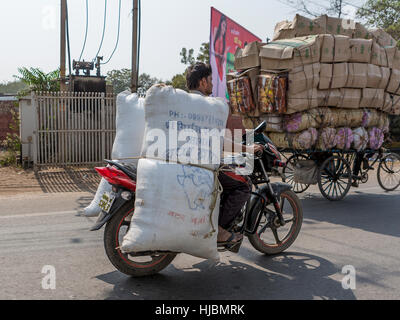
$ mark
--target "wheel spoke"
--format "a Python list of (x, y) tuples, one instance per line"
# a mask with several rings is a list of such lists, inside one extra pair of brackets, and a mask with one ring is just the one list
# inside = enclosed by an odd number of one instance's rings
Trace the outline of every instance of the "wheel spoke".
[(331, 181), (327, 180), (325, 182), (320, 185), (324, 186)]
[(257, 233), (260, 238), (261, 236), (261, 234), (268, 228), (270, 228), (270, 223), (268, 222), (264, 227), (263, 225), (258, 233)]
[(340, 197), (339, 196), (337, 189), (337, 183), (334, 182), (334, 188), (333, 195), (334, 197), (336, 193), (336, 198)]
[(347, 188), (344, 188), (340, 182), (339, 183), (339, 179), (337, 183), (337, 184), (341, 191), (342, 189), (344, 193), (346, 189)]
[(277, 244), (279, 245), (281, 242), (278, 235), (277, 230), (278, 229), (275, 228), (271, 229), (273, 233), (276, 243)]
[(347, 180), (342, 180), (342, 178), (340, 178), (337, 180), (347, 185), (348, 183), (349, 185), (349, 180), (345, 181)]
[[(329, 194), (332, 187), (332, 182), (324, 189), (322, 190), (326, 193)], [(330, 191), (326, 192), (328, 188), (330, 189), (328, 190)]]
[(333, 191), (334, 182), (333, 184), (333, 181), (330, 185), (330, 186), (329, 190), (327, 194), (330, 196), (332, 191)]

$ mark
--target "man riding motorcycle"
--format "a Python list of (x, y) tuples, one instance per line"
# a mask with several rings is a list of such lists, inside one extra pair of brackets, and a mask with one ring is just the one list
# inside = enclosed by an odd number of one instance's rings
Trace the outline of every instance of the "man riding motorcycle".
[[(228, 171), (221, 171), (219, 175), (219, 181), (223, 188), (222, 198), (222, 207), (219, 218), (218, 238), (217, 239), (219, 245), (227, 245), (234, 244), (242, 240), (243, 235), (229, 231), (235, 219), (240, 213), (241, 209), (250, 197), (252, 189), (252, 184), (250, 179), (245, 176), (240, 176)], [(203, 63), (198, 62), (187, 69), (186, 74), (186, 84), (191, 93), (207, 96), (211, 95), (213, 90), (212, 77), (212, 72), (211, 67)], [(224, 140), (224, 146), (233, 144), (234, 150), (240, 150), (252, 154), (264, 151), (261, 145), (256, 145), (247, 146), (233, 142), (225, 137)]]

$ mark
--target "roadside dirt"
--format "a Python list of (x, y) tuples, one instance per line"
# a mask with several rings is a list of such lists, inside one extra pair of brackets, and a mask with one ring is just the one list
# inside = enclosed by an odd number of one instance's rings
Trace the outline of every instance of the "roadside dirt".
[(93, 168), (58, 168), (43, 170), (36, 173), (31, 169), (24, 170), (24, 169), (13, 167), (0, 167), (0, 195), (11, 195), (27, 193), (52, 193), (75, 192), (88, 192), (95, 193), (101, 179), (100, 177)]

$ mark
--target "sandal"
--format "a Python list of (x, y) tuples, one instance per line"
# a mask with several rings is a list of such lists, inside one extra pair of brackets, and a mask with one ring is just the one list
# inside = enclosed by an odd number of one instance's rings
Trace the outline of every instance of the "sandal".
[(235, 239), (237, 235), (235, 233), (231, 232), (231, 236), (225, 241), (223, 241), (217, 242), (217, 246), (222, 246), (231, 247), (237, 244), (242, 242), (243, 238), (243, 237), (235, 241), (233, 240)]

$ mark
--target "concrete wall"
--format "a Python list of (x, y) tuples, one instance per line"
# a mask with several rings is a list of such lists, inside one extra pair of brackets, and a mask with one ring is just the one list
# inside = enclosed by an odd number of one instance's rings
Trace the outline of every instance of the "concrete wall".
[(34, 155), (33, 144), (35, 125), (35, 109), (33, 105), (32, 98), (31, 96), (27, 96), (19, 99), (19, 112), (21, 121), (20, 124), (20, 133), (22, 158), (23, 162), (26, 161), (34, 161)]
[(10, 111), (14, 110), (18, 115), (19, 109), (15, 104), (15, 101), (0, 101), (0, 141), (4, 140), (6, 137), (8, 132), (9, 133), (14, 133), (19, 134), (19, 130), (18, 129), (14, 131), (10, 130), (9, 127), (12, 122), (12, 112)]

